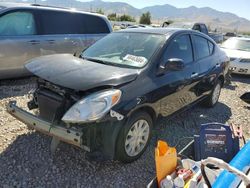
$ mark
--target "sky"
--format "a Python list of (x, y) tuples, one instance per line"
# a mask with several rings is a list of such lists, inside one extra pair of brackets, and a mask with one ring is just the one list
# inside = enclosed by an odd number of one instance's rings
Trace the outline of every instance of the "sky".
[[(217, 10), (225, 12), (230, 12), (238, 15), (238, 16), (246, 18), (250, 20), (250, 0), (105, 0), (103, 1), (121, 2), (125, 2), (137, 8), (142, 8), (146, 6), (169, 4), (179, 8), (183, 8), (191, 6), (202, 7), (210, 7)], [(91, 1), (89, 0), (79, 0), (82, 1)]]

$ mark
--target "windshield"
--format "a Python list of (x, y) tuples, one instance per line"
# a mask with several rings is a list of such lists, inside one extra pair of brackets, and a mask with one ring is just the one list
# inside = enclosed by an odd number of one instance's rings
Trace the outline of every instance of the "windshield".
[(83, 58), (102, 63), (117, 65), (129, 67), (133, 67), (140, 68), (146, 65), (150, 60), (153, 55), (156, 51), (158, 49), (163, 45), (166, 39), (165, 35), (150, 34), (138, 33), (121, 33), (113, 33), (108, 35), (102, 39), (98, 41), (81, 54)]
[(250, 40), (239, 39), (235, 38), (231, 38), (229, 39), (222, 44), (221, 47), (223, 48), (235, 50), (239, 50), (246, 51), (250, 52)]

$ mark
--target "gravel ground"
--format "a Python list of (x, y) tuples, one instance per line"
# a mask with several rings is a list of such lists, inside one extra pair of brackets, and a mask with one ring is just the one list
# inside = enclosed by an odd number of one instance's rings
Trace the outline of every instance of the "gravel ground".
[[(246, 138), (250, 139), (250, 111), (246, 108), (246, 104), (239, 99), (243, 93), (250, 90), (250, 77), (240, 77), (238, 76), (233, 78), (232, 84), (223, 89), (221, 94), (220, 101), (214, 109), (208, 109), (198, 106), (192, 109), (182, 113), (170, 119), (162, 118), (158, 120), (156, 130), (154, 130), (154, 135), (149, 147), (141, 158), (133, 163), (129, 164), (123, 164), (113, 161), (97, 162), (85, 160), (85, 152), (67, 144), (61, 143), (54, 156), (49, 153), (50, 138), (49, 137), (33, 131), (28, 130), (25, 125), (12, 117), (6, 112), (5, 106), (9, 100), (17, 100), (19, 106), (26, 108), (26, 103), (29, 99), (28, 93), (35, 87), (35, 82), (33, 78), (29, 78), (17, 80), (9, 80), (0, 82), (0, 187), (92, 187), (145, 187), (148, 182), (154, 177), (154, 146), (157, 139), (167, 140), (172, 146), (177, 143), (178, 139), (195, 134), (199, 129), (199, 124), (214, 121), (225, 123), (232, 123), (235, 125), (242, 125)], [(209, 118), (201, 118), (200, 115), (205, 115)], [(183, 145), (187, 143), (189, 141), (184, 141)]]

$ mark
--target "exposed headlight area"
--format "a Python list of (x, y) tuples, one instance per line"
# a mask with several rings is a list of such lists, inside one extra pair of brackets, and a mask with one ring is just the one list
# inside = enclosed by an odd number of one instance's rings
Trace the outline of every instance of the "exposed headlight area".
[(65, 114), (62, 119), (65, 123), (77, 123), (90, 122), (98, 120), (105, 116), (110, 110), (110, 109), (118, 103), (121, 97), (122, 93), (120, 90), (114, 89), (109, 89), (111, 90), (100, 91), (102, 92), (97, 92), (86, 97), (79, 101), (70, 108)]

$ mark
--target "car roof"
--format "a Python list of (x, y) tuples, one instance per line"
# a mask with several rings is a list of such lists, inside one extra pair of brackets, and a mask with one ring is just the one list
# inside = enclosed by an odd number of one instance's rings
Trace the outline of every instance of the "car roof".
[(208, 36), (205, 34), (195, 30), (190, 29), (178, 28), (165, 28), (167, 27), (159, 28), (155, 28), (151, 27), (153, 28), (131, 28), (118, 31), (115, 32), (118, 33), (139, 33), (154, 34), (165, 35), (169, 37), (169, 36), (181, 34), (193, 34), (198, 35), (204, 38), (205, 38), (211, 42), (215, 44), (216, 44), (214, 40), (213, 40)]
[(59, 11), (72, 12), (82, 13), (96, 16), (106, 18), (106, 16), (100, 14), (87, 12), (75, 9), (76, 8), (65, 8), (61, 7), (51, 6), (36, 4), (20, 3), (4, 2), (0, 2), (0, 11), (2, 6), (3, 10), (5, 8), (9, 9), (18, 8), (36, 9), (53, 10)]
[(118, 31), (116, 32), (126, 32), (141, 33), (158, 34), (164, 35), (168, 35), (176, 32), (183, 31), (187, 31), (189, 32), (193, 30), (189, 30), (180, 28), (128, 28), (130, 29), (126, 29)]

